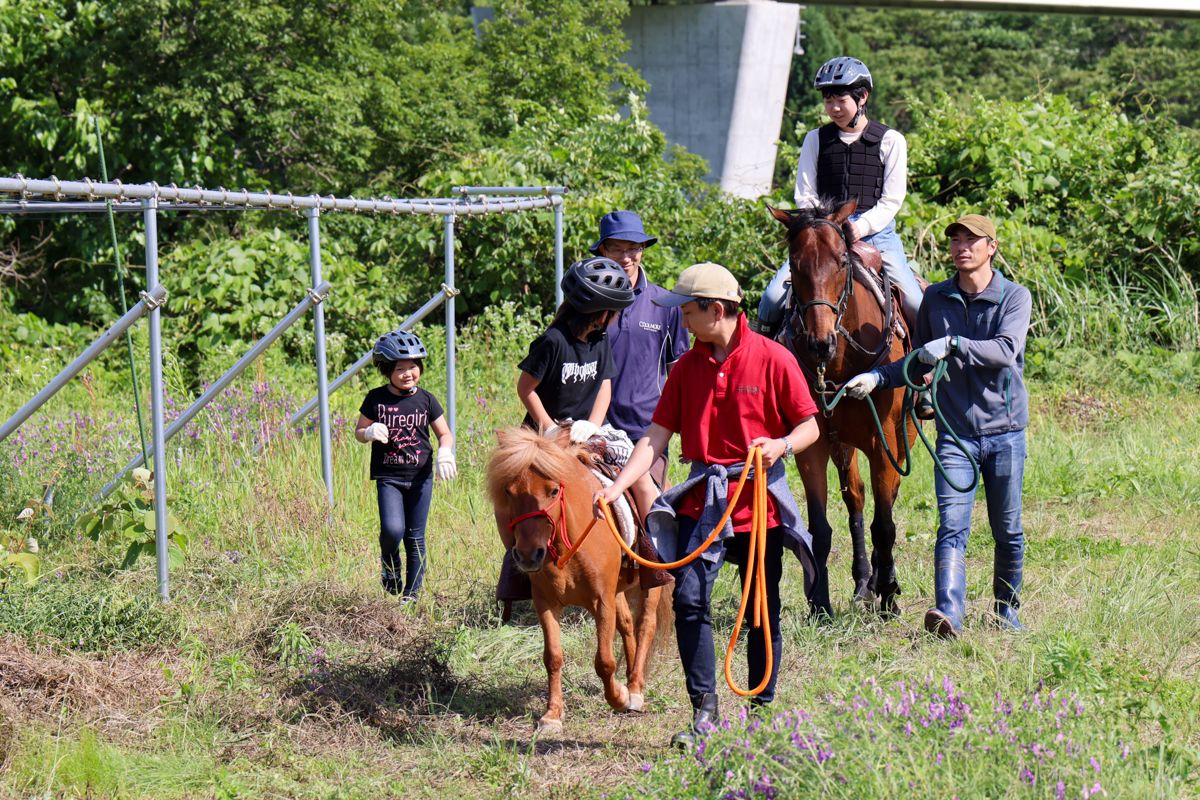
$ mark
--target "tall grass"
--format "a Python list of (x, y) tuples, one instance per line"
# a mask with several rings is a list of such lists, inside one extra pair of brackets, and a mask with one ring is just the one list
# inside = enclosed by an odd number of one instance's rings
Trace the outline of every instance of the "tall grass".
[[(677, 658), (667, 652), (650, 684), (648, 715), (615, 718), (603, 703), (592, 667), (594, 630), (580, 611), (564, 617), (566, 739), (556, 743), (531, 740), (532, 722), (542, 711), (541, 635), (528, 609), (518, 609), (518, 626), (501, 626), (491, 598), (501, 550), (481, 474), (497, 428), (519, 421), (514, 368), (542, 324), (499, 305), (473, 321), (460, 340), (459, 480), (436, 485), (430, 521), (427, 590), (415, 609), (399, 610), (379, 590), (376, 499), (367, 474), (369, 451), (340, 426), (334, 437), (335, 507), (325, 508), (317, 437), (303, 431), (271, 441), (262, 457), (251, 456), (256, 433), (312, 392), (310, 372), (270, 355), (171, 449), (167, 475), (172, 507), (193, 539), (187, 562), (172, 574), (173, 604), (157, 606), (151, 563), (119, 571), (120, 552), (82, 540), (73, 521), (99, 485), (138, 445), (122, 374), (96, 369), (89, 385), (75, 383), (28, 424), (25, 442), (0, 445), (0, 528), (42, 539), (46, 576), (39, 585), (0, 597), (0, 625), (9, 636), (104, 665), (112, 653), (161, 649), (164, 666), (146, 684), (157, 700), (133, 722), (77, 704), (54, 719), (0, 704), (0, 715), (17, 718), (0, 795), (155, 796), (463, 796), (753, 793), (771, 754), (794, 759), (769, 776), (778, 796), (823, 792), (836, 796), (1056, 796), (1058, 781), (1075, 798), (1098, 782), (1109, 796), (1178, 796), (1196, 779), (1200, 582), (1200, 530), (1195, 517), (1200, 481), (1200, 404), (1185, 388), (1166, 382), (1131, 395), (1106, 384), (1035, 379), (1025, 517), (1029, 546), (1022, 617), (1032, 632), (1020, 638), (988, 629), (992, 545), (981, 503), (969, 546), (967, 635), (957, 643), (935, 643), (920, 633), (920, 614), (932, 599), (932, 541), (937, 519), (929, 460), (923, 454), (900, 494), (898, 564), (904, 614), (895, 624), (850, 609), (850, 544), (836, 496), (830, 506), (836, 532), (830, 566), (837, 618), (827, 626), (810, 625), (796, 568), (785, 572), (783, 674), (773, 714), (743, 722), (739, 700), (721, 690), (729, 725), (706, 745), (706, 761), (672, 755), (662, 746), (690, 717)], [(972, 709), (959, 726), (921, 724), (881, 710), (901, 680), (917, 705), (957, 698)], [(0, 410), (16, 408), (59, 353), (0, 377)], [(737, 579), (726, 569), (713, 594), (719, 647), (732, 624)], [(49, 482), (56, 486), (53, 515), (24, 530), (12, 517)], [(1063, 722), (1077, 752), (1056, 746), (1043, 705), (1049, 697), (1084, 709)], [(335, 414), (350, 422), (365, 391), (382, 380), (367, 373), (333, 399)], [(421, 331), (432, 352), (422, 384), (444, 397), (439, 328)], [(1015, 743), (995, 731), (997, 702), (1013, 705)], [(171, 375), (169, 389), (180, 404), (205, 376)], [(404, 691), (383, 691), (392, 676), (404, 676)], [(424, 664), (428, 686), (409, 679)]]

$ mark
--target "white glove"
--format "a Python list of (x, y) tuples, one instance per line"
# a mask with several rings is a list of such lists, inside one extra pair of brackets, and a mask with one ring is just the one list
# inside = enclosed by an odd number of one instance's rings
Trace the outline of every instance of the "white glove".
[(387, 444), (390, 438), (390, 434), (387, 426), (379, 422), (375, 422), (364, 429), (364, 437), (367, 444), (373, 441), (383, 444)]
[(874, 371), (870, 371), (856, 376), (846, 383), (845, 387), (848, 395), (856, 399), (863, 399), (870, 395), (878, 385), (880, 381), (878, 373)]
[(599, 427), (587, 420), (580, 420), (573, 423), (570, 432), (570, 441), (573, 443), (583, 443), (588, 441), (599, 432)]
[(953, 341), (951, 336), (947, 336), (927, 342), (918, 352), (917, 357), (922, 363), (929, 365), (934, 365), (938, 362), (946, 358), (953, 350)]
[(440, 480), (444, 481), (454, 479), (457, 475), (456, 459), (453, 450), (447, 447), (440, 447), (437, 452), (437, 475)]

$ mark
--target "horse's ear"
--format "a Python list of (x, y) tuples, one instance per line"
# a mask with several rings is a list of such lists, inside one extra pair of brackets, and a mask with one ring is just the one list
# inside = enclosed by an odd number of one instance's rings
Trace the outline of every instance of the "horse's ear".
[(834, 222), (840, 225), (844, 223), (857, 208), (857, 198), (853, 198), (839, 208), (834, 213), (830, 219)]
[(764, 203), (768, 211), (780, 222), (786, 226), (789, 225), (792, 216), (785, 210), (778, 209)]

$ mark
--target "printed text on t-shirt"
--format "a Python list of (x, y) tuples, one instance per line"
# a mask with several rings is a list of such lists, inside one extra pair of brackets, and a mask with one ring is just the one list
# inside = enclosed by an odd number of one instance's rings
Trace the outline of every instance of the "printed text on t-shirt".
[(598, 361), (594, 361), (586, 364), (581, 364), (573, 362), (563, 362), (561, 369), (561, 375), (560, 379), (562, 384), (582, 382), (595, 379), (598, 373)]

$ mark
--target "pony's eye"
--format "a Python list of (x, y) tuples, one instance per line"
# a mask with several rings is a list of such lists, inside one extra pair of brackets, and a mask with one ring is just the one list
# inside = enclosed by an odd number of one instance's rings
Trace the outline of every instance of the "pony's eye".
[(558, 486), (553, 487), (549, 493), (549, 496), (553, 498), (558, 496), (560, 490)]

